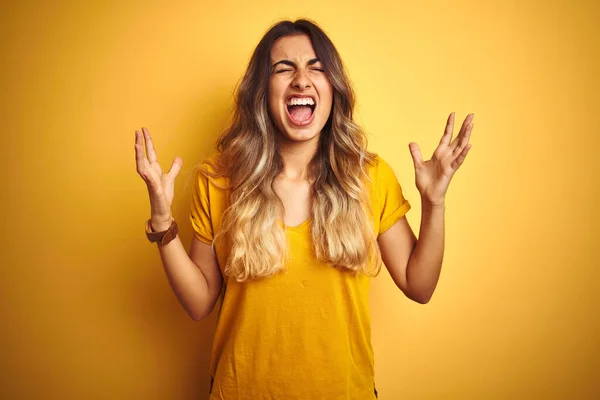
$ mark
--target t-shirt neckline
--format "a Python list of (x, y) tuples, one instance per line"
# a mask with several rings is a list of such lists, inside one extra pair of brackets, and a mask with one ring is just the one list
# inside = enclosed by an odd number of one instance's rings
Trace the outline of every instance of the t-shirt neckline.
[(288, 226), (284, 224), (284, 228), (287, 230), (291, 230), (293, 231), (302, 229), (308, 225), (310, 224), (311, 218), (307, 218), (307, 219), (298, 225), (294, 226)]

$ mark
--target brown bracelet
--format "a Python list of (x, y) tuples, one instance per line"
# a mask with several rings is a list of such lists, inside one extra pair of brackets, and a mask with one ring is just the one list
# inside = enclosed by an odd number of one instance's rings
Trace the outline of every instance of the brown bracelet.
[(152, 231), (151, 222), (150, 218), (146, 223), (145, 229), (147, 238), (151, 242), (156, 242), (162, 245), (165, 245), (172, 241), (178, 234), (178, 227), (176, 221), (173, 219), (170, 227), (166, 231), (156, 232)]

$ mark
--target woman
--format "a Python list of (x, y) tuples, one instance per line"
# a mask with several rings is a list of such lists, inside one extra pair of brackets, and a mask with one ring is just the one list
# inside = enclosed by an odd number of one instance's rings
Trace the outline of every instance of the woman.
[(169, 172), (163, 175), (148, 131), (136, 132), (137, 171), (148, 185), (152, 215), (145, 228), (150, 239), (157, 242), (167, 276), (179, 300), (194, 320), (206, 317), (222, 296), (210, 370), (212, 399), (376, 399), (368, 301), (369, 279), (378, 273), (382, 260), (395, 282), (410, 300), (427, 304), (433, 293), (440, 274), (444, 243), (444, 201), (449, 182), (468, 153), (473, 114), (466, 118), (457, 137), (451, 140), (455, 114), (449, 116), (443, 136), (431, 160), (424, 161), (415, 142), (409, 145), (415, 168), (417, 187), (421, 195), (422, 209), (420, 236), (417, 240), (404, 215), (411, 208), (389, 164), (368, 150), (364, 133), (353, 121), (354, 94), (334, 45), (320, 28), (306, 20), (279, 22), (268, 31), (257, 46), (236, 93), (233, 123), (218, 139), (217, 152), (195, 171), (191, 218), (194, 234), (189, 257), (177, 235), (177, 227), (171, 214), (175, 178), (181, 168), (182, 160), (176, 157)]

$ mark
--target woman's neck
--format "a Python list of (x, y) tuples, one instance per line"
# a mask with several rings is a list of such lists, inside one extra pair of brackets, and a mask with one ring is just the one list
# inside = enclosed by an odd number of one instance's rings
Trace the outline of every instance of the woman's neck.
[(305, 142), (293, 142), (279, 143), (278, 150), (284, 164), (284, 169), (281, 175), (282, 179), (297, 181), (308, 180), (308, 167), (318, 148), (318, 137), (317, 140), (312, 140)]

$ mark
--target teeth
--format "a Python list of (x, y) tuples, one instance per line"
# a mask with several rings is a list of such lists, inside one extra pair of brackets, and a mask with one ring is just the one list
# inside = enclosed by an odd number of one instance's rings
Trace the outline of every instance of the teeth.
[(288, 99), (287, 105), (314, 105), (314, 101), (313, 99), (309, 97), (305, 97), (301, 98), (291, 97), (293, 98)]

